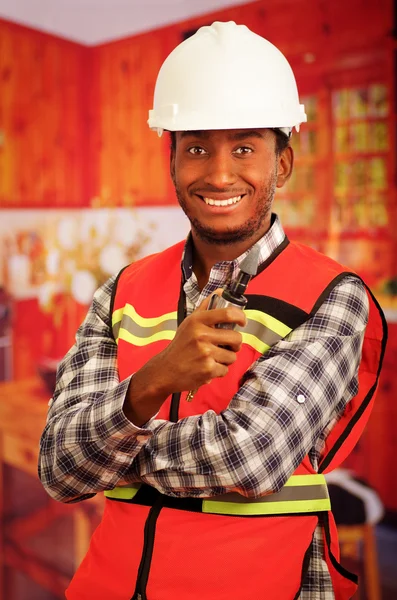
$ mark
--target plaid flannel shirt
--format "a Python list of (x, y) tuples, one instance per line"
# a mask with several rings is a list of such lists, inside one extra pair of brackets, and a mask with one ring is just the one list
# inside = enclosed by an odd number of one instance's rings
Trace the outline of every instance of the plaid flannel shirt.
[[(76, 343), (59, 365), (56, 390), (50, 404), (47, 423), (40, 444), (39, 474), (43, 484), (53, 498), (65, 502), (82, 500), (116, 485), (120, 481), (148, 483), (167, 495), (186, 497), (206, 497), (224, 493), (232, 489), (253, 497), (278, 490), (292, 474), (307, 453), (315, 469), (327, 434), (357, 390), (357, 375), (364, 333), (368, 318), (368, 301), (364, 287), (358, 278), (346, 276), (332, 291), (314, 316), (275, 345), (248, 370), (243, 384), (220, 416), (211, 411), (173, 423), (153, 418), (142, 427), (135, 427), (124, 415), (123, 406), (130, 379), (119, 382), (117, 364), (117, 346), (112, 336), (109, 312), (115, 277), (106, 282), (96, 293), (85, 320), (77, 332)], [(191, 266), (190, 241), (185, 247), (182, 267), (184, 271), (187, 315), (191, 313), (202, 300), (236, 274), (246, 253), (233, 261), (216, 263), (207, 284), (201, 292)], [(334, 594), (324, 555), (322, 532), (318, 526), (314, 536), (313, 549), (300, 600), (334, 600)], [(284, 239), (285, 235), (279, 220), (275, 218), (271, 227), (259, 243), (261, 247), (260, 263), (264, 262)], [(296, 401), (301, 393), (307, 398), (303, 404)]]

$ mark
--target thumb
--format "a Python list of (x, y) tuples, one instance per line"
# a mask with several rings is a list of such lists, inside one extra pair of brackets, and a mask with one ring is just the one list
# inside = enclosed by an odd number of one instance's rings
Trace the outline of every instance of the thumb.
[(203, 311), (207, 310), (210, 303), (211, 299), (214, 294), (221, 296), (223, 290), (222, 288), (218, 288), (211, 294), (203, 300), (201, 304), (197, 307), (196, 311)]

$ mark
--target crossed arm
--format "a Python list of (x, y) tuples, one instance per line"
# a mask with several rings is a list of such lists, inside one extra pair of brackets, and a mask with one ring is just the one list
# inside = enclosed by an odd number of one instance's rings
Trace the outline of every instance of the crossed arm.
[[(250, 497), (256, 497), (279, 490), (309, 451), (314, 465), (328, 430), (357, 391), (357, 373), (368, 312), (367, 295), (361, 283), (354, 277), (345, 279), (337, 285), (315, 315), (257, 361), (246, 374), (242, 385), (225, 410), (218, 415), (211, 411), (172, 423), (151, 418), (139, 428), (126, 417), (125, 402), (132, 384), (131, 377), (120, 383), (117, 370), (117, 347), (111, 335), (108, 317), (113, 278), (99, 289), (85, 320), (76, 335), (76, 343), (60, 364), (57, 384), (40, 445), (39, 476), (51, 497), (64, 502), (79, 501), (124, 482), (145, 482), (172, 496), (210, 496), (233, 490)], [(297, 402), (298, 396), (304, 396), (304, 402)]]

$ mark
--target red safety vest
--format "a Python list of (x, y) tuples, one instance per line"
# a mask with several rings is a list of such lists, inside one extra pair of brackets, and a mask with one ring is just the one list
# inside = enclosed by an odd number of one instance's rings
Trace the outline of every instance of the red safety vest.
[[(323, 525), (326, 559), (334, 587), (336, 600), (350, 599), (356, 588), (356, 578), (341, 567), (335, 526), (324, 489), (323, 474), (338, 466), (354, 447), (368, 419), (377, 386), (385, 346), (386, 328), (383, 314), (369, 291), (370, 313), (359, 372), (359, 390), (327, 438), (318, 474), (313, 468), (307, 455), (287, 483), (279, 492), (257, 500), (248, 500), (235, 493), (206, 500), (169, 498), (148, 486), (120, 487), (105, 493), (107, 497), (103, 518), (92, 538), (90, 547), (65, 596), (70, 600), (236, 600), (242, 598), (292, 600), (299, 597), (311, 552), (313, 534), (318, 524)], [(307, 247), (286, 240), (251, 281), (247, 290), (246, 327), (242, 330), (243, 345), (227, 376), (201, 387), (190, 404), (185, 401), (187, 392), (168, 398), (162, 406), (158, 418), (174, 420), (212, 410), (219, 413), (226, 408), (241, 384), (244, 373), (261, 354), (313, 315), (335, 285), (349, 273), (339, 264)], [(118, 279), (112, 314), (113, 332), (118, 344), (118, 364), (120, 380), (124, 379), (168, 345), (184, 315), (184, 297), (181, 291), (181, 258), (184, 246), (180, 243), (159, 254), (148, 257), (127, 267)]]

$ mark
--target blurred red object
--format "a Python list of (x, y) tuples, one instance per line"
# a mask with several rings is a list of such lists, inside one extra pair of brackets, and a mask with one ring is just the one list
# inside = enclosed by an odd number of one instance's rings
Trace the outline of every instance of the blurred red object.
[(3, 286), (0, 286), (0, 381), (4, 381), (11, 380), (12, 376), (12, 338), (11, 334), (12, 316), (12, 299)]
[(56, 381), (56, 377), (57, 367), (59, 363), (60, 359), (55, 359), (47, 357), (43, 357), (37, 364), (37, 371), (40, 377), (41, 378), (50, 394), (52, 395), (55, 389)]

